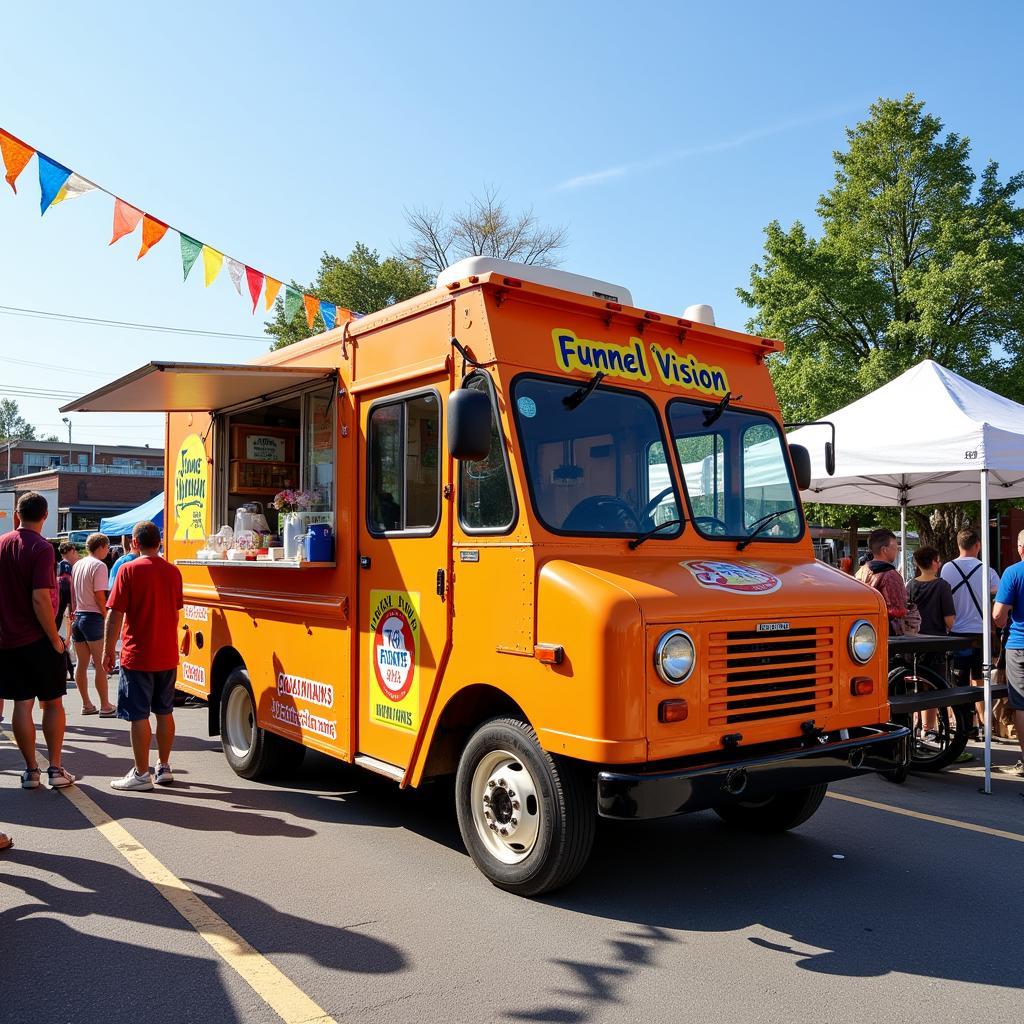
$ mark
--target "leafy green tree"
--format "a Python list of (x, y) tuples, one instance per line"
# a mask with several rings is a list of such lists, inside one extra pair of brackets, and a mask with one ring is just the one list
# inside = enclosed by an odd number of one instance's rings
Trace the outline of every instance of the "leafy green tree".
[(0, 441), (17, 440), (36, 440), (36, 432), (34, 427), (21, 416), (19, 405), (14, 399), (0, 399)]
[[(382, 259), (378, 252), (361, 243), (357, 243), (347, 258), (340, 258), (324, 251), (315, 283), (307, 287), (293, 281), (292, 285), (306, 293), (358, 313), (369, 313), (412, 297), (429, 289), (431, 285), (427, 276), (418, 266), (400, 258), (390, 257)], [(286, 319), (283, 301), (280, 297), (275, 303), (273, 319), (266, 324), (266, 332), (275, 338), (271, 348), (278, 349), (325, 330), (322, 319), (318, 314), (310, 331), (303, 306), (289, 323)]]
[[(748, 329), (786, 341), (786, 351), (769, 362), (785, 417), (808, 420), (837, 410), (927, 358), (1014, 398), (1024, 398), (1024, 243), (1024, 212), (1014, 201), (1024, 186), (1024, 174), (1018, 173), (1001, 182), (994, 160), (977, 176), (970, 165), (970, 140), (949, 131), (943, 138), (943, 123), (910, 94), (901, 99), (881, 99), (871, 106), (868, 118), (847, 131), (847, 149), (835, 154), (835, 185), (818, 199), (821, 237), (813, 237), (799, 221), (787, 231), (775, 220), (767, 226), (763, 260), (752, 268), (749, 287), (736, 292), (755, 311)], [(948, 554), (950, 529), (961, 514), (939, 510), (912, 512), (912, 519), (925, 540), (940, 541)], [(846, 522), (853, 509), (819, 510), (825, 522)]]

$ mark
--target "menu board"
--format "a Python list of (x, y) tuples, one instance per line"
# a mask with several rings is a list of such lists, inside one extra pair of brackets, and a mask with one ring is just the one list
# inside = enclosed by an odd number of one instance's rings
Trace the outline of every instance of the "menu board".
[(250, 461), (281, 462), (286, 461), (286, 440), (282, 437), (263, 434), (250, 434), (245, 438), (246, 452), (245, 458)]

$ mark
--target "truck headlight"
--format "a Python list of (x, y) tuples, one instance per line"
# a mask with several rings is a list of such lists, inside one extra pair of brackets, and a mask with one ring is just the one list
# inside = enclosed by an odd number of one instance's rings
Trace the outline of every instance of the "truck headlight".
[(656, 670), (661, 679), (671, 685), (680, 685), (690, 676), (695, 663), (695, 648), (692, 640), (688, 634), (677, 629), (666, 632), (659, 640), (655, 651), (654, 660)]
[(866, 664), (874, 655), (877, 648), (877, 637), (875, 629), (871, 623), (864, 619), (856, 621), (851, 628), (848, 640), (848, 650), (852, 659), (859, 664)]

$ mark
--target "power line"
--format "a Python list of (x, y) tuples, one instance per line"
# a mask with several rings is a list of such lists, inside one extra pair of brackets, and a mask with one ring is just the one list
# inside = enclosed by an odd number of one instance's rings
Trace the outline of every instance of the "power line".
[(4, 355), (4, 361), (9, 363), (52, 370), (72, 371), (78, 375), (91, 376), (107, 379), (111, 376), (107, 373), (90, 370), (60, 362), (56, 364), (52, 362), (46, 363), (20, 359)]
[(132, 330), (140, 330), (160, 333), (217, 338), (231, 340), (269, 342), (270, 338), (266, 335), (250, 335), (237, 333), (210, 331), (114, 320), (15, 307), (0, 305), (0, 314), (5, 315), (56, 320), (60, 322)]
[(0, 386), (0, 393), (5, 394), (28, 398), (34, 398), (48, 400), (59, 400), (70, 399), (78, 397), (75, 392), (53, 391), (38, 389), (4, 386)]

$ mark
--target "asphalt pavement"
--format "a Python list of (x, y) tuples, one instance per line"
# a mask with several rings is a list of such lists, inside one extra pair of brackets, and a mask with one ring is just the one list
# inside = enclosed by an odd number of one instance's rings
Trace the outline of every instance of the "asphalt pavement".
[[(236, 778), (207, 729), (205, 707), (177, 709), (176, 785), (150, 793), (116, 793), (108, 784), (130, 764), (127, 724), (81, 717), (71, 692), (65, 764), (80, 777), (80, 790), (131, 836), (121, 847), (59, 791), (18, 789), (21, 762), (9, 734), (0, 743), (0, 829), (14, 835), (16, 846), (0, 856), (0, 1022), (274, 1022), (282, 1019), (135, 865), (142, 855), (183, 881), (274, 969), (336, 1021), (409, 1022), (743, 1022), (1008, 1021), (1020, 1019), (1024, 904), (1024, 781), (997, 775), (992, 796), (980, 795), (977, 765), (893, 785), (875, 777), (847, 781), (832, 791), (925, 816), (917, 818), (831, 797), (801, 829), (781, 836), (753, 837), (728, 830), (711, 812), (644, 824), (601, 824), (592, 862), (572, 887), (537, 901), (515, 898), (488, 885), (464, 852), (446, 787), (404, 793), (387, 781), (312, 753), (293, 779), (271, 786)], [(996, 746), (996, 764), (1011, 764), (1020, 753), (1014, 746)]]

